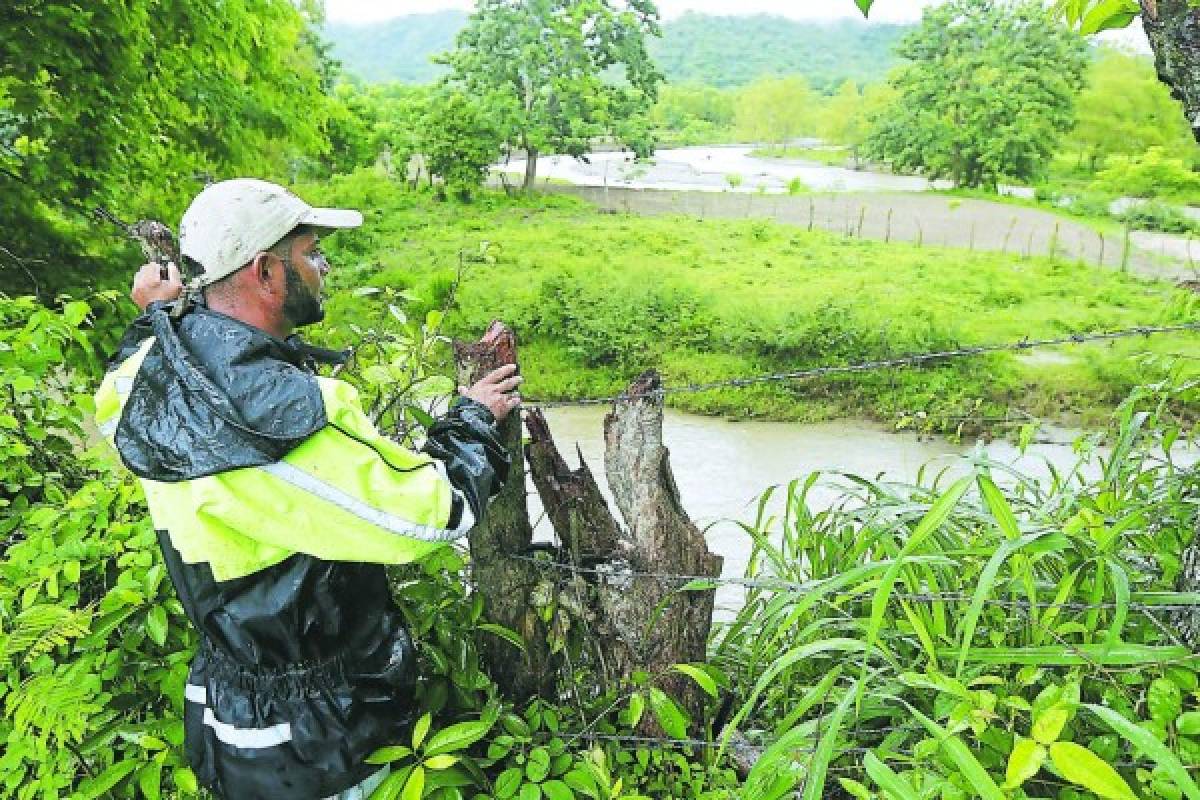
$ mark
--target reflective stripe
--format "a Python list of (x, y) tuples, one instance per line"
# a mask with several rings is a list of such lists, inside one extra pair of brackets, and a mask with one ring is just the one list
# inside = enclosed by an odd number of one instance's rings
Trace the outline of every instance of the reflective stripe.
[(114, 388), (118, 395), (124, 398), (128, 396), (132, 389), (135, 378), (128, 376), (117, 376), (114, 380)]
[(134, 382), (134, 377), (126, 376), (116, 376), (113, 381), (114, 389), (119, 399), (119, 409), (117, 415), (98, 425), (98, 429), (102, 436), (110, 438), (114, 436), (119, 424), (125, 404), (132, 390)]
[(98, 429), (101, 434), (106, 437), (110, 437), (114, 436), (119, 424), (120, 418), (119, 416), (111, 419), (98, 426)]
[[(450, 541), (461, 537), (471, 528), (462, 524), (452, 530), (429, 525), (418, 524), (374, 507), (334, 486), (327, 483), (287, 462), (279, 461), (258, 468), (300, 489), (320, 498), (365, 521), (391, 533), (426, 541)], [(462, 523), (474, 521), (470, 514), (463, 514)]]
[(435, 459), (433, 463), (437, 472), (447, 483), (450, 487), (453, 494), (459, 499), (462, 510), (458, 530), (469, 530), (474, 527), (476, 521), (470, 506), (466, 499), (465, 495), (453, 485), (449, 478), (446, 468), (445, 463), (439, 459)]
[(262, 728), (239, 728), (216, 719), (212, 709), (207, 707), (207, 689), (203, 686), (192, 684), (185, 684), (184, 696), (187, 701), (204, 705), (203, 724), (213, 729), (218, 740), (231, 745), (248, 749), (257, 749), (275, 746), (292, 740), (291, 723), (282, 723)]
[(283, 723), (263, 728), (239, 728), (217, 720), (211, 708), (204, 707), (203, 724), (213, 729), (217, 739), (227, 744), (246, 749), (260, 749), (279, 745), (292, 740), (291, 723)]

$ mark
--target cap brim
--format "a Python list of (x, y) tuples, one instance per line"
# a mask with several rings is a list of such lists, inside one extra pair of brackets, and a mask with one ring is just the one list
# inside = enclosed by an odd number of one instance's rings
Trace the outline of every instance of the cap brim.
[(363, 216), (359, 211), (346, 209), (324, 208), (312, 208), (301, 218), (297, 224), (311, 225), (316, 227), (333, 229), (356, 228), (363, 224)]

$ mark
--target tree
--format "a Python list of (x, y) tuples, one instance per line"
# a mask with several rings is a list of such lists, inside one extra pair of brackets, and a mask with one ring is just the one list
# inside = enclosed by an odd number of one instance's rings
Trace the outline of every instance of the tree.
[(553, 151), (578, 157), (590, 151), (595, 138), (610, 135), (642, 156), (648, 155), (651, 147), (648, 111), (656, 99), (661, 76), (646, 51), (646, 37), (660, 35), (657, 10), (652, 0), (482, 0), (458, 37), (455, 49), (439, 59), (451, 68), (446, 85), (478, 100), (496, 123), (506, 148), (527, 153), (526, 191), (534, 186), (538, 153)]
[(840, 144), (849, 148), (856, 169), (861, 163), (861, 149), (875, 119), (895, 101), (896, 95), (891, 86), (884, 83), (870, 84), (860, 91), (855, 82), (847, 80), (832, 97), (827, 100), (821, 112), (819, 130), (821, 136), (829, 143)]
[(816, 97), (805, 80), (800, 75), (774, 78), (760, 78), (739, 93), (735, 102), (735, 123), (738, 134), (748, 140), (782, 146), (798, 136), (815, 131), (817, 106)]
[(993, 186), (1003, 177), (1029, 181), (1039, 173), (1063, 132), (1072, 124), (1073, 99), (1082, 86), (1086, 52), (1080, 36), (1052, 24), (1038, 3), (1009, 4), (999, 0), (952, 0), (944, 5), (926, 9), (919, 27), (902, 41), (898, 54), (912, 61), (891, 80), (901, 98), (878, 123), (865, 144), (869, 156), (888, 160), (899, 169), (922, 171), (932, 177), (948, 177), (961, 186)]
[(424, 120), (421, 152), (426, 156), (430, 173), (441, 178), (444, 192), (453, 194), (463, 200), (469, 200), (473, 191), (481, 185), (491, 164), (498, 158), (502, 144), (499, 130), (481, 104), (457, 90), (447, 89), (433, 94)]
[(329, 66), (308, 27), (319, 22), (319, 5), (281, 0), (133, 0), (120, 3), (72, 3), (55, 0), (14, 0), (0, 16), (0, 215), (6, 221), (2, 243), (10, 251), (64, 265), (52, 275), (62, 283), (64, 273), (93, 277), (86, 255), (108, 245), (109, 231), (98, 237), (86, 214), (100, 204), (127, 215), (175, 219), (201, 184), (192, 176), (250, 173), (284, 179), (302, 156), (318, 155), (328, 147), (323, 130)]
[(1151, 64), (1147, 59), (1109, 47), (1102, 47), (1088, 71), (1088, 85), (1077, 100), (1077, 122), (1068, 139), (1069, 144), (1079, 148), (1081, 158), (1087, 158), (1089, 170), (1093, 172), (1110, 156), (1119, 154), (1133, 156), (1153, 147), (1162, 147), (1177, 153), (1195, 153), (1197, 149), (1187, 125), (1180, 115), (1177, 102), (1171, 97), (1167, 88), (1158, 81)]

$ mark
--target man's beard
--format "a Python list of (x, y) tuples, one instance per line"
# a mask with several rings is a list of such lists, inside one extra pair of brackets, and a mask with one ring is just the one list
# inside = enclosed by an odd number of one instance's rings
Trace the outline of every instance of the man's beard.
[(314, 294), (291, 264), (286, 264), (286, 294), (282, 310), (286, 319), (295, 327), (299, 327), (319, 322), (323, 320), (325, 316), (323, 305), (319, 297)]

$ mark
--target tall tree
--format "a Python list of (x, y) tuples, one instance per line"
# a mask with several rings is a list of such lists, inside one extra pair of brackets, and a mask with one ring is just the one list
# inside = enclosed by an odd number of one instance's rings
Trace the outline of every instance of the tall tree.
[(860, 91), (856, 83), (847, 79), (836, 93), (826, 101), (820, 115), (819, 133), (827, 142), (844, 145), (849, 148), (855, 167), (858, 168), (861, 162), (861, 149), (875, 119), (895, 100), (895, 90), (886, 83), (869, 84)]
[(1083, 84), (1086, 51), (1080, 36), (1052, 23), (1038, 3), (1011, 4), (1000, 0), (952, 0), (944, 5), (926, 9), (920, 27), (902, 41), (897, 53), (911, 61), (891, 80), (901, 98), (879, 122), (865, 145), (869, 156), (885, 159), (902, 169), (920, 170), (933, 177), (948, 177), (960, 186), (994, 185), (1003, 177), (1024, 180), (1034, 178), (1048, 159), (1061, 133), (1072, 124), (1073, 99)]
[(456, 48), (439, 59), (452, 69), (445, 82), (481, 103), (500, 131), (509, 150), (524, 150), (528, 158), (524, 186), (528, 190), (534, 185), (538, 153), (554, 151), (578, 157), (590, 151), (595, 139), (609, 135), (644, 157), (652, 149), (648, 113), (656, 98), (661, 76), (646, 51), (646, 37), (660, 35), (657, 9), (652, 0), (481, 0), (456, 42)]
[(735, 102), (735, 123), (739, 135), (751, 141), (783, 146), (796, 137), (815, 130), (817, 102), (815, 95), (804, 78), (797, 76), (761, 78), (740, 91)]
[(176, 218), (189, 197), (200, 187), (193, 175), (222, 176), (244, 171), (284, 179), (299, 156), (319, 153), (327, 146), (322, 128), (326, 111), (327, 69), (310, 27), (318, 21), (320, 6), (314, 2), (294, 3), (290, 0), (128, 0), (118, 3), (77, 3), (54, 0), (14, 0), (0, 15), (0, 216), (6, 222), (0, 243), (16, 253), (73, 268), (97, 242), (87, 242), (86, 210), (101, 203), (126, 214)]
[(1068, 144), (1079, 148), (1081, 159), (1087, 158), (1089, 169), (1094, 172), (1109, 155), (1138, 155), (1153, 147), (1162, 147), (1176, 153), (1200, 153), (1192, 139), (1191, 132), (1180, 114), (1177, 102), (1171, 97), (1168, 89), (1158, 81), (1149, 59), (1109, 47), (1100, 48), (1088, 72), (1088, 86), (1077, 99), (1077, 122), (1069, 137)]

